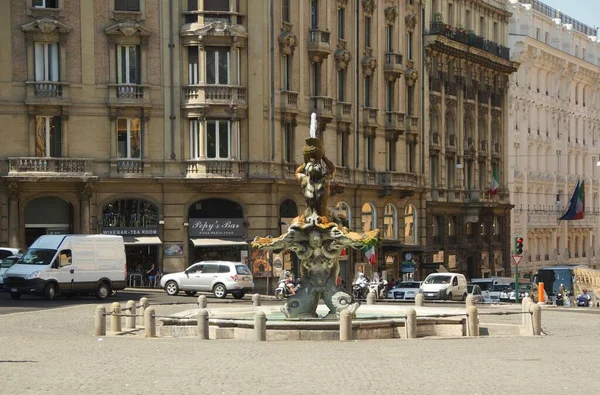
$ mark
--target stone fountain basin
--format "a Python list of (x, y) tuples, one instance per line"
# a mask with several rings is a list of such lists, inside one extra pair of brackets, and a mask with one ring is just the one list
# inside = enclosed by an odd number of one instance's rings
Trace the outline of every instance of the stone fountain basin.
[[(280, 306), (249, 306), (209, 308), (209, 339), (254, 339), (254, 315), (259, 311), (264, 312), (267, 318), (267, 340), (339, 340), (339, 322), (336, 316), (326, 315), (329, 311), (326, 305), (319, 305), (317, 309), (318, 318), (286, 318), (280, 311)], [(353, 339), (381, 339), (406, 338), (405, 322), (404, 318), (409, 308), (414, 308), (417, 315), (417, 337), (437, 336), (442, 337), (460, 337), (466, 335), (466, 308), (440, 307), (374, 305), (361, 305), (356, 313), (356, 317), (353, 321)], [(169, 318), (161, 318), (160, 335), (167, 337), (193, 337), (198, 336), (197, 320), (198, 308), (174, 314)], [(443, 315), (460, 315), (444, 318), (428, 316)]]

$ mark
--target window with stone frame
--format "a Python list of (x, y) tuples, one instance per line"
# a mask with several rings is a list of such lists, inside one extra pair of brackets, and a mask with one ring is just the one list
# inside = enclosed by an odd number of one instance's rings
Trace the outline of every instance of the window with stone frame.
[(337, 9), (337, 26), (338, 38), (341, 39), (345, 39), (345, 8), (341, 7)]
[(386, 81), (386, 110), (387, 112), (391, 112), (395, 110), (394, 104), (395, 88), (394, 90), (395, 85), (395, 81)]
[(117, 123), (117, 150), (118, 158), (125, 159), (142, 159), (142, 141), (141, 120), (138, 118), (118, 118)]
[(283, 160), (287, 163), (294, 163), (294, 148), (295, 132), (295, 128), (293, 122), (288, 121), (284, 121), (283, 128), (283, 139), (284, 143), (283, 156)]
[(231, 123), (229, 120), (217, 119), (206, 120), (206, 133), (205, 137), (206, 145), (206, 159), (229, 159), (231, 156)]
[(438, 155), (431, 155), (430, 158), (430, 174), (431, 188), (438, 188), (439, 184), (439, 159)]
[(365, 36), (364, 38), (366, 47), (371, 47), (371, 34), (372, 18), (369, 16), (365, 16), (364, 21), (364, 32)]
[(387, 24), (385, 28), (385, 44), (386, 52), (389, 53), (393, 52), (393, 38), (394, 32), (393, 25), (392, 25)]
[(285, 22), (290, 22), (290, 0), (282, 0), (282, 21)]
[(198, 119), (190, 119), (189, 124), (189, 134), (190, 148), (190, 152), (189, 159), (199, 159), (202, 157), (201, 152), (202, 147), (201, 145), (202, 121)]
[(348, 134), (345, 130), (341, 130), (343, 131), (338, 132), (338, 149), (340, 161), (339, 166), (343, 167), (347, 167), (349, 163), (349, 141)]
[(117, 45), (117, 83), (128, 85), (141, 83), (141, 47), (138, 45)]
[(58, 43), (38, 42), (34, 42), (34, 59), (35, 81), (41, 82), (45, 81), (52, 82), (56, 82), (60, 81), (60, 48)]
[(282, 90), (287, 91), (292, 91), (292, 80), (293, 76), (292, 63), (292, 56), (283, 54), (281, 63), (282, 83)]
[(447, 157), (446, 160), (446, 179), (447, 187), (449, 190), (454, 188), (455, 186), (456, 159), (453, 157)]
[(60, 116), (36, 116), (35, 121), (35, 156), (37, 157), (58, 158), (62, 156), (62, 120)]
[(188, 85), (195, 85), (199, 84), (200, 80), (199, 75), (200, 71), (199, 64), (199, 46), (188, 46)]
[(365, 76), (364, 79), (364, 106), (368, 108), (371, 107), (372, 103), (371, 104), (372, 98), (372, 80), (371, 76)]
[(59, 8), (59, 0), (32, 0), (32, 7), (37, 8), (47, 8), (54, 9)]
[(485, 191), (489, 190), (490, 186), (487, 181), (487, 169), (486, 162), (484, 161), (479, 161), (479, 188), (480, 190)]
[(369, 134), (366, 138), (366, 143), (367, 165), (367, 169), (369, 170), (373, 170), (374, 168), (374, 155), (375, 137)]
[(205, 53), (206, 61), (205, 69), (206, 75), (206, 84), (227, 85), (230, 83), (230, 47), (206, 47)]
[(114, 10), (117, 11), (141, 11), (140, 2), (140, 0), (114, 0)]
[[(230, 12), (230, 0), (204, 0), (204, 23), (207, 24), (213, 22), (218, 21), (226, 23), (231, 23), (231, 15), (227, 14), (223, 14), (223, 12)], [(211, 13), (212, 10), (215, 13)]]
[(396, 171), (396, 161), (397, 143), (398, 142), (393, 139), (389, 139), (387, 142), (386, 159), (386, 170), (389, 171)]
[(345, 94), (346, 90), (346, 69), (340, 69), (337, 72), (338, 99), (338, 102), (345, 102), (346, 96)]
[(397, 210), (395, 206), (391, 204), (386, 204), (384, 211), (384, 238), (387, 239), (394, 239), (394, 240), (398, 239), (398, 219)]

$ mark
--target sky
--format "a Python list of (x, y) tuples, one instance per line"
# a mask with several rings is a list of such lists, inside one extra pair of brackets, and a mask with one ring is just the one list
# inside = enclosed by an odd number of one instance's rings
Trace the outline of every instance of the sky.
[(600, 27), (600, 0), (542, 0), (542, 2), (550, 6), (559, 10), (563, 13), (575, 19), (592, 27)]

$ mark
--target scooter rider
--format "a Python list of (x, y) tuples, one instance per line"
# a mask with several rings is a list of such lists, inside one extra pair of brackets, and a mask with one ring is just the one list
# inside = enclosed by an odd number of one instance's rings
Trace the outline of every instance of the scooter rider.
[(295, 295), (295, 288), (294, 279), (292, 275), (291, 275), (289, 271), (286, 271), (285, 284), (287, 287), (291, 295)]

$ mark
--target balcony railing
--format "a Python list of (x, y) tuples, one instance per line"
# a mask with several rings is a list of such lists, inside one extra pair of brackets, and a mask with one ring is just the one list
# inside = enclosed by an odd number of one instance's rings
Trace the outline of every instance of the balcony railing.
[(144, 161), (137, 159), (118, 159), (116, 162), (116, 167), (117, 173), (137, 174), (144, 173)]
[(472, 86), (468, 86), (464, 88), (464, 98), (468, 100), (475, 100), (476, 92), (475, 88)]
[(452, 134), (447, 136), (447, 145), (451, 147), (456, 147), (456, 135)]
[(430, 78), (429, 83), (430, 90), (437, 92), (441, 92), (441, 85), (442, 87), (441, 79), (437, 78)]
[(348, 120), (348, 121), (352, 120), (352, 103), (341, 102), (337, 102), (336, 105), (337, 114), (337, 118), (344, 120)]
[(298, 99), (299, 93), (292, 91), (281, 91), (281, 106), (283, 111), (298, 112)]
[(510, 49), (494, 42), (487, 40), (480, 36), (475, 35), (472, 31), (468, 31), (460, 28), (455, 28), (449, 25), (447, 25), (441, 22), (433, 22), (430, 27), (430, 34), (442, 35), (447, 38), (465, 45), (479, 49), (492, 54), (506, 60), (510, 60)]
[(496, 154), (500, 154), (501, 152), (501, 147), (499, 142), (494, 142), (493, 145), (493, 153)]
[(56, 173), (56, 175), (63, 176), (83, 174), (90, 174), (92, 171), (92, 159), (58, 158), (21, 157), (19, 157), (21, 158), (9, 158), (9, 174), (14, 175), (26, 173)]
[(116, 84), (117, 99), (125, 99), (140, 100), (144, 98), (144, 86), (137, 84)]
[(245, 104), (246, 100), (246, 88), (241, 86), (225, 85), (188, 85), (183, 87), (184, 104), (194, 104), (194, 102), (202, 103), (221, 104)]
[(246, 178), (248, 173), (248, 162), (229, 160), (201, 160), (190, 160), (186, 161), (186, 176), (190, 178), (211, 178), (216, 176), (220, 178)]
[(308, 51), (314, 61), (320, 62), (327, 58), (332, 52), (330, 44), (330, 32), (326, 31), (318, 30), (310, 30), (309, 33)]
[(445, 86), (445, 90), (446, 94), (454, 96), (457, 96), (457, 87), (456, 83), (452, 82), (447, 82)]
[(333, 98), (324, 96), (312, 96), (311, 99), (313, 103), (313, 109), (317, 114), (319, 116), (324, 116), (329, 118), (333, 118)]
[(440, 144), (440, 134), (436, 132), (437, 133), (431, 133), (430, 138), (430, 145), (439, 146)]
[(33, 82), (34, 91), (34, 95), (37, 97), (49, 98), (58, 97), (63, 97), (63, 91), (62, 82)]
[(226, 11), (205, 11), (183, 11), (182, 13), (184, 17), (184, 23), (188, 24), (191, 23), (203, 23), (205, 26), (213, 22), (220, 22), (228, 24), (235, 24), (240, 25), (243, 23), (243, 19), (244, 15), (236, 12)]
[(403, 74), (402, 65), (403, 57), (400, 53), (388, 52), (385, 54), (384, 73), (385, 75), (394, 79), (399, 77)]

